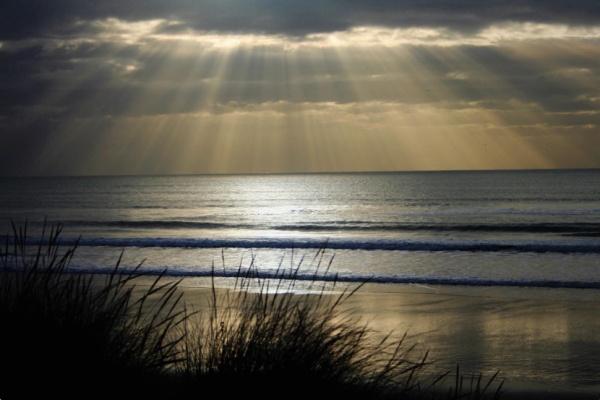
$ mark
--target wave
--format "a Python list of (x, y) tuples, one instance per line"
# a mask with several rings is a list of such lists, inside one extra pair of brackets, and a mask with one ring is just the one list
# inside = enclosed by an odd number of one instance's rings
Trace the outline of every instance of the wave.
[[(134, 247), (193, 248), (275, 248), (318, 249), (323, 248), (345, 250), (432, 251), (460, 251), (511, 252), (600, 253), (600, 240), (583, 240), (559, 241), (555, 240), (539, 241), (517, 240), (479, 240), (457, 239), (432, 239), (428, 240), (412, 239), (379, 239), (375, 238), (345, 239), (259, 238), (167, 238), (61, 238), (59, 243), (69, 246), (73, 245), (77, 242), (81, 246)], [(40, 238), (28, 238), (28, 244), (34, 245), (40, 242)]]
[(600, 223), (541, 223), (533, 224), (517, 223), (495, 224), (461, 224), (443, 223), (437, 224), (405, 223), (374, 221), (329, 221), (286, 224), (260, 223), (231, 223), (175, 220), (171, 221), (159, 220), (122, 220), (118, 221), (65, 221), (64, 226), (90, 226), (157, 229), (205, 229), (220, 230), (231, 229), (293, 231), (381, 231), (414, 232), (418, 231), (441, 232), (507, 232), (577, 234), (583, 236), (594, 236), (600, 233)]
[(442, 210), (420, 211), (397, 211), (385, 212), (381, 214), (394, 215), (398, 215), (409, 216), (413, 215), (417, 216), (434, 215), (562, 215), (566, 216), (579, 215), (600, 215), (600, 209), (568, 209), (562, 208), (558, 209), (542, 208), (491, 208), (487, 209), (456, 209)]
[[(301, 281), (324, 282), (369, 283), (392, 284), (409, 284), (482, 287), (528, 287), (551, 288), (586, 289), (600, 289), (600, 282), (586, 281), (533, 280), (483, 279), (473, 278), (421, 277), (393, 275), (389, 276), (383, 275), (376, 276), (363, 274), (320, 274), (313, 271), (301, 272), (295, 269), (286, 271), (268, 270), (253, 270), (249, 277), (257, 279), (291, 279)], [(195, 270), (185, 270), (152, 268), (145, 268), (140, 272), (145, 275), (162, 275), (173, 277), (201, 277), (236, 278), (240, 276), (240, 271), (236, 269), (215, 269), (207, 268)], [(115, 268), (69, 268), (73, 272), (79, 272), (101, 274), (111, 274)]]
[(67, 221), (62, 225), (69, 226), (93, 226), (110, 227), (133, 228), (141, 228), (174, 229), (251, 229), (264, 228), (263, 226), (252, 224), (230, 223), (207, 222), (189, 221), (173, 220), (175, 221), (155, 220), (151, 220), (131, 221), (122, 220), (120, 221)]
[(588, 223), (567, 224), (561, 223), (525, 224), (416, 224), (378, 223), (353, 221), (351, 222), (337, 222), (333, 224), (302, 224), (273, 226), (269, 229), (280, 230), (323, 231), (341, 230), (354, 231), (387, 231), (410, 232), (420, 231), (439, 232), (490, 232), (555, 233), (562, 234), (573, 233), (582, 235), (600, 233), (600, 224)]

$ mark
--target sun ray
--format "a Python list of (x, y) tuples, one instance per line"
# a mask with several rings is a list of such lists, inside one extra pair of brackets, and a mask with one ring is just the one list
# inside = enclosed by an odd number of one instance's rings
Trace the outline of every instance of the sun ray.
[[(337, 32), (308, 34), (304, 38), (269, 34), (159, 31), (158, 26), (175, 26), (177, 21), (154, 20), (136, 24), (109, 18), (92, 24), (100, 33), (82, 41), (64, 39), (47, 46), (47, 54), (77, 52), (70, 59), (76, 78), (41, 98), (48, 110), (71, 104), (59, 123), (54, 127), (39, 158), (42, 170), (60, 164), (63, 171), (78, 165), (88, 171), (128, 171), (132, 173), (174, 173), (339, 171), (348, 170), (548, 168), (569, 165), (595, 165), (599, 139), (593, 133), (600, 122), (600, 69), (597, 63), (599, 30), (566, 30), (563, 26), (512, 24), (493, 26), (470, 36), (442, 29), (359, 27)], [(82, 50), (97, 53), (98, 64)], [(72, 152), (87, 153), (67, 160)]]

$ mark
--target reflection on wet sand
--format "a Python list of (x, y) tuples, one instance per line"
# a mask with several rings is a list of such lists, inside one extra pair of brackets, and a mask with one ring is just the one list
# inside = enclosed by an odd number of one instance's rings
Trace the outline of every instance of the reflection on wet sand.
[(600, 391), (600, 377), (597, 372), (600, 368), (600, 303), (589, 301), (555, 301), (548, 299), (497, 298), (416, 293), (393, 293), (379, 294), (369, 290), (352, 298), (347, 304), (368, 319), (373, 328), (386, 332), (392, 329), (416, 334), (415, 339), (424, 350), (428, 349), (438, 368), (451, 370), (458, 363), (464, 373), (481, 373), (491, 375), (499, 370), (509, 385), (513, 383), (550, 385), (559, 388), (594, 390)]

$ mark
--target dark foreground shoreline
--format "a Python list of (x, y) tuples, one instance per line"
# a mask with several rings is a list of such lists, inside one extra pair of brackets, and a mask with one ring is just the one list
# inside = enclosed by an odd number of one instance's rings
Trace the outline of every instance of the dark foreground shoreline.
[[(118, 263), (112, 275), (68, 273), (67, 268), (75, 249), (59, 250), (58, 230), (53, 230), (47, 243), (32, 252), (21, 232), (0, 253), (0, 340), (5, 346), (0, 348), (0, 397), (9, 399), (61, 392), (62, 398), (79, 398), (92, 386), (101, 397), (186, 398), (203, 393), (240, 395), (256, 389), (263, 398), (278, 398), (292, 386), (302, 397), (316, 391), (316, 398), (425, 399), (496, 399), (503, 383), (506, 398), (596, 399), (600, 390), (600, 326), (598, 301), (557, 301), (552, 298), (532, 298), (517, 296), (495, 297), (486, 292), (470, 296), (445, 293), (438, 288), (409, 285), (354, 284), (296, 280), (288, 274), (277, 279), (262, 279), (256, 270), (240, 271), (238, 278), (197, 278), (180, 280), (158, 276), (145, 276), (121, 269)], [(39, 386), (27, 385), (27, 381), (37, 381)]]
[[(375, 330), (381, 332), (408, 332), (420, 349), (430, 351), (429, 355), (439, 370), (453, 370), (458, 362), (465, 376), (482, 373), (488, 377), (500, 370), (499, 378), (505, 379), (503, 399), (600, 399), (600, 333), (600, 302), (588, 300), (553, 301), (551, 290), (534, 297), (524, 288), (505, 297), (478, 295), (462, 295), (439, 293), (444, 289), (433, 287), (426, 288), (410, 285), (389, 285), (367, 284), (345, 303), (344, 307), (359, 316)], [(207, 279), (191, 278), (182, 280), (181, 287), (189, 304), (196, 304), (201, 308), (209, 292)]]

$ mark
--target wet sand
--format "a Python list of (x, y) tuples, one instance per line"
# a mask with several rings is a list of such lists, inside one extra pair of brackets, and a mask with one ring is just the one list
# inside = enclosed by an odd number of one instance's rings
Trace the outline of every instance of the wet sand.
[[(375, 330), (384, 333), (394, 330), (400, 334), (408, 331), (412, 343), (418, 343), (417, 351), (429, 350), (429, 360), (435, 360), (433, 368), (443, 371), (455, 371), (458, 363), (463, 376), (482, 373), (485, 377), (490, 377), (499, 370), (499, 378), (504, 379), (505, 399), (600, 399), (600, 302), (586, 299), (596, 297), (594, 293), (574, 293), (575, 300), (559, 300), (553, 291), (515, 290), (478, 291), (469, 295), (459, 295), (460, 290), (455, 289), (394, 285), (381, 285), (371, 284), (362, 288), (345, 302), (344, 306)], [(181, 283), (187, 305), (198, 309), (204, 306), (210, 290), (206, 280), (190, 279)]]
[(419, 335), (415, 338), (423, 348), (428, 349), (438, 368), (443, 370), (452, 369), (459, 363), (461, 371), (467, 375), (482, 373), (488, 377), (500, 370), (500, 377), (506, 379), (505, 388), (519, 398), (572, 398), (577, 394), (583, 398), (598, 399), (600, 392), (600, 303), (593, 301), (559, 301), (546, 298), (527, 298), (527, 290), (522, 290), (522, 296), (514, 292), (509, 298), (436, 294), (407, 290), (395, 293), (360, 292), (348, 302), (356, 307), (357, 312), (373, 318), (372, 325), (378, 329), (387, 330), (397, 327)]

